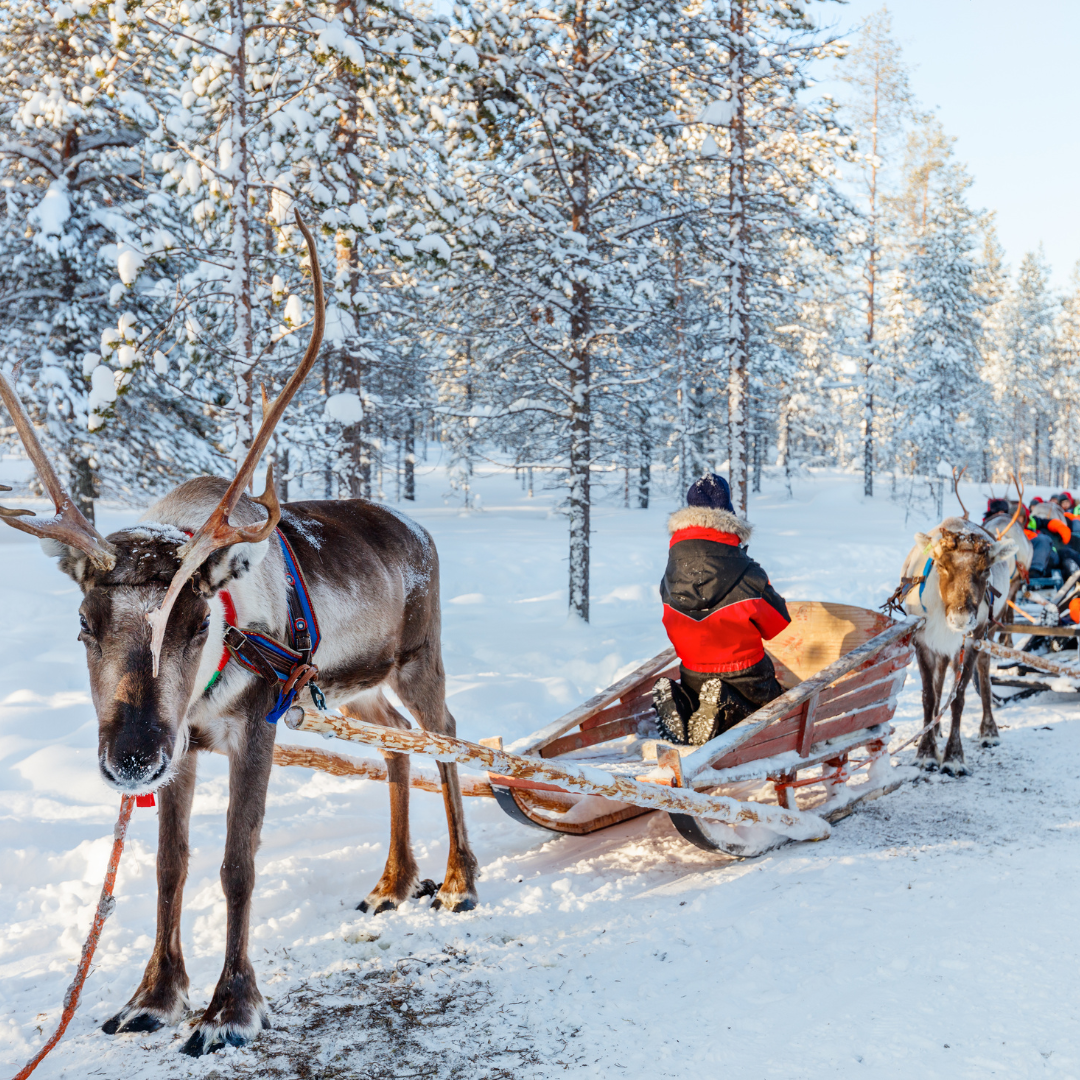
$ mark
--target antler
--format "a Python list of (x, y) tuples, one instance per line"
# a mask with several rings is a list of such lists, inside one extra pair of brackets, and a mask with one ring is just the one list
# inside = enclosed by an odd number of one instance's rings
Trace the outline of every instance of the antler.
[(317, 359), (325, 327), (325, 309), (321, 271), (313, 237), (297, 211), (294, 216), (309, 250), (313, 278), (315, 313), (312, 335), (303, 359), (269, 409), (264, 408), (262, 424), (234, 478), (218, 506), (190, 540), (179, 549), (181, 564), (171, 582), (160, 608), (147, 614), (152, 630), (151, 646), (154, 677), (158, 674), (160, 653), (169, 616), (180, 591), (197, 569), (214, 551), (240, 543), (259, 543), (272, 535), (280, 519), (280, 508), (274, 489), (272, 464), (267, 468), (265, 492), (254, 500), (267, 509), (267, 520), (258, 525), (246, 528), (231, 525), (228, 519), (248, 484), (280, 418)]
[(954, 492), (963, 510), (963, 519), (966, 520), (970, 517), (967, 509), (964, 505), (959, 495), (958, 485), (959, 481), (963, 476), (966, 471), (967, 465), (962, 469), (958, 476), (954, 465), (952, 469), (954, 485)]
[(1023, 487), (1015, 473), (1009, 473), (1017, 489), (1018, 499), (1018, 503), (1016, 511), (1006, 527), (996, 533), (996, 539), (999, 540), (1006, 534), (1017, 521), (1024, 507), (1023, 502)]
[(31, 522), (20, 520), (24, 516), (37, 517), (31, 510), (0, 507), (0, 516), (11, 527), (38, 537), (56, 540), (86, 553), (96, 568), (106, 571), (112, 569), (116, 561), (115, 548), (105, 540), (79, 510), (63, 487), (36, 435), (32, 422), (8, 377), (0, 371), (0, 398), (10, 414), (17, 432), (56, 510), (55, 516)]

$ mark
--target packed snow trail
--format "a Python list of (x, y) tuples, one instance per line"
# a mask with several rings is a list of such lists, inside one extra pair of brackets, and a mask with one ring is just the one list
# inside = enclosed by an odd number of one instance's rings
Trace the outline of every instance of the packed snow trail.
[[(588, 837), (550, 837), (514, 823), (489, 800), (468, 799), (469, 826), (483, 870), (478, 910), (453, 917), (416, 902), (375, 918), (352, 910), (381, 872), (390, 828), (386, 786), (280, 767), (273, 773), (254, 899), (251, 955), (275, 1025), (254, 1044), (192, 1061), (177, 1054), (184, 1028), (108, 1038), (98, 1028), (135, 990), (154, 934), (156, 812), (137, 809), (117, 885), (117, 902), (69, 1033), (34, 1076), (170, 1079), (182, 1077), (548, 1077), (570, 1072), (589, 1077), (739, 1077), (1080, 1075), (1076, 916), (1080, 699), (1049, 693), (999, 711), (1001, 747), (977, 749), (978, 710), (970, 695), (964, 733), (973, 776), (912, 783), (838, 825), (826, 843), (793, 845), (746, 864), (709, 855), (683, 842), (663, 816), (652, 814)], [(0, 531), (6, 567), (0, 674), (0, 858), (0, 1054), (10, 1076), (37, 1048), (54, 1024), (98, 896), (118, 801), (96, 774), (96, 727), (76, 625), (78, 592), (28, 537)], [(432, 530), (440, 551), (450, 703), (463, 738), (526, 735), (664, 646), (656, 588), (666, 558), (665, 505), (647, 511), (595, 510), (593, 622), (588, 626), (566, 621), (565, 522), (502, 476), (478, 480), (488, 511), (465, 516), (437, 504), (445, 481), (434, 472), (422, 476), (416, 519)], [(873, 605), (888, 595), (914, 530), (929, 525), (883, 499), (862, 503), (857, 478), (823, 476), (800, 484), (793, 502), (768, 492), (753, 503), (754, 553), (783, 595)], [(227, 796), (225, 760), (201, 757), (182, 933), (194, 1007), (205, 1006), (221, 968), (225, 907), (218, 880)], [(413, 835), (422, 875), (440, 879), (447, 850), (441, 800), (419, 791), (413, 795)], [(917, 675), (912, 671), (897, 714), (897, 741), (921, 727)], [(100, 525), (109, 530), (136, 515), (103, 510)]]

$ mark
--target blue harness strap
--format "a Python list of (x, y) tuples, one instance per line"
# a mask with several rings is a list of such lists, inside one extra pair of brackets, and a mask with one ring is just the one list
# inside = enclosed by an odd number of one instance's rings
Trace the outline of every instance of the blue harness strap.
[(927, 577), (933, 564), (933, 556), (927, 559), (922, 575), (923, 580), (919, 584), (918, 594), (920, 605), (925, 613), (926, 609), (922, 599)]
[(260, 631), (227, 628), (226, 645), (233, 659), (248, 671), (278, 685), (278, 700), (265, 719), (270, 723), (276, 723), (293, 704), (300, 689), (306, 686), (310, 689), (313, 702), (318, 709), (326, 709), (325, 697), (314, 681), (318, 670), (311, 662), (321, 638), (318, 622), (299, 564), (285, 536), (280, 530), (276, 531), (284, 560), (289, 620), (288, 633), (290, 644), (285, 644)]

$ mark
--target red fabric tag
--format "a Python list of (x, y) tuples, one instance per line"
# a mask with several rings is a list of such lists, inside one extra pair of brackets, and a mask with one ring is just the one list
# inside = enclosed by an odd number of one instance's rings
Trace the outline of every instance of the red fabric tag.
[(147, 807), (151, 808), (155, 807), (155, 798), (153, 793), (136, 796), (136, 807)]

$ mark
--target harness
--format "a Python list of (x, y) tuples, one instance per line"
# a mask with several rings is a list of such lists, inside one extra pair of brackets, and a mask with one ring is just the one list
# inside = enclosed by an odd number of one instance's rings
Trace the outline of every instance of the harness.
[(900, 584), (894, 592), (879, 609), (889, 614), (896, 613), (903, 613), (903, 605), (909, 592), (917, 585), (919, 602), (925, 612), (926, 610), (922, 600), (925, 584), (933, 564), (933, 556), (927, 559), (922, 575), (902, 577)]
[(265, 718), (268, 723), (276, 723), (293, 704), (297, 695), (305, 686), (309, 688), (313, 702), (319, 710), (326, 709), (325, 697), (315, 682), (319, 670), (312, 660), (321, 639), (318, 623), (299, 564), (284, 534), (278, 529), (276, 533), (285, 563), (285, 578), (288, 612), (288, 645), (261, 631), (237, 628), (235, 606), (227, 590), (219, 592), (225, 611), (226, 626), (223, 653), (216, 670), (202, 693), (209, 693), (219, 680), (230, 658), (242, 667), (278, 688), (277, 702)]
[[(925, 613), (926, 609), (923, 600), (925, 585), (933, 565), (933, 555), (927, 559), (921, 575), (901, 577), (901, 583), (894, 592), (879, 609), (889, 614), (894, 612), (903, 613), (903, 605), (907, 596), (911, 589), (918, 585), (918, 597), (920, 605)], [(988, 579), (986, 589), (989, 600), (990, 618), (993, 622), (993, 608), (997, 598), (1002, 595)]]

